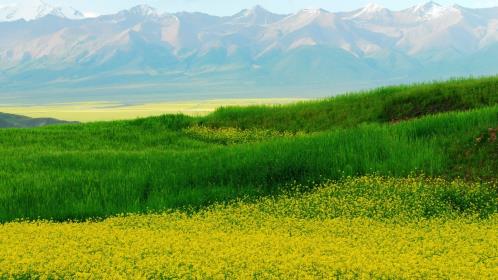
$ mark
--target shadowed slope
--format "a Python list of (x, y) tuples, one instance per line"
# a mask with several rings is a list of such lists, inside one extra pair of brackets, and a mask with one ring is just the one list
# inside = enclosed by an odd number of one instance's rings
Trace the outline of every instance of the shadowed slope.
[(39, 127), (49, 125), (60, 124), (75, 123), (73, 122), (69, 122), (55, 119), (51, 118), (31, 118), (23, 116), (17, 115), (12, 114), (0, 113), (0, 128), (18, 128)]

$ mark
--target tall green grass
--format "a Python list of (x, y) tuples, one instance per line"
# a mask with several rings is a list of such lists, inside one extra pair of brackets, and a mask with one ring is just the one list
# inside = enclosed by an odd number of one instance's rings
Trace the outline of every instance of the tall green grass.
[[(206, 117), (195, 118), (178, 115), (172, 115), (127, 121), (58, 126), (32, 129), (12, 129), (0, 130), (0, 222), (19, 218), (76, 219), (103, 217), (120, 213), (152, 211), (178, 207), (197, 207), (242, 196), (254, 196), (278, 193), (288, 184), (313, 182), (374, 173), (387, 176), (403, 177), (416, 172), (435, 176), (460, 177), (475, 180), (495, 180), (498, 169), (498, 142), (485, 138), (488, 128), (498, 128), (498, 77), (476, 79), (454, 80), (448, 82), (383, 88), (369, 92), (292, 105), (272, 107), (223, 108)], [(476, 137), (484, 140), (476, 142)]]
[(138, 212), (188, 206), (196, 207), (245, 195), (258, 195), (278, 193), (284, 185), (296, 182), (302, 183), (369, 174), (403, 177), (415, 172), (438, 176), (449, 175), (460, 143), (472, 143), (474, 136), (491, 127), (498, 127), (498, 106), (466, 112), (458, 112), (426, 117), (393, 125), (383, 124), (364, 124), (351, 128), (291, 137), (271, 137), (260, 142), (229, 145), (189, 137), (185, 129), (194, 123), (191, 119), (180, 116), (168, 116), (132, 121), (21, 130), (17, 129), (0, 131), (0, 222), (19, 218), (76, 219), (107, 216), (120, 213)]
[(427, 115), (453, 111), (461, 111), (498, 105), (498, 76), (485, 78), (456, 79), (445, 82), (440, 82), (412, 85), (395, 86), (376, 89), (367, 92), (344, 95), (318, 101), (303, 102), (292, 105), (273, 106), (227, 107), (218, 109), (217, 111), (203, 119), (199, 120), (201, 124), (213, 127), (235, 127), (243, 129), (254, 128), (274, 129), (281, 131), (321, 131), (334, 128), (345, 128), (354, 127), (363, 123), (379, 123), (394, 122), (421, 117)]

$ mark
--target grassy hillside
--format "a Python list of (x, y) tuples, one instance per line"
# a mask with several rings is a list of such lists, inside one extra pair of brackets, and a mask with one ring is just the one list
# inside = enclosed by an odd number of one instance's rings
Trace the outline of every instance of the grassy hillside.
[(206, 117), (193, 118), (180, 115), (172, 115), (128, 121), (57, 126), (24, 130), (14, 129), (0, 130), (0, 222), (19, 218), (76, 219), (181, 207), (198, 207), (243, 196), (255, 196), (280, 193), (290, 184), (301, 183), (311, 186), (325, 180), (372, 174), (401, 177), (416, 173), (423, 173), (430, 176), (461, 177), (471, 180), (491, 181), (496, 179), (498, 142), (494, 140), (492, 128), (498, 128), (498, 78), (491, 78), (450, 81), (446, 83), (396, 87), (376, 90), (372, 92), (292, 105), (272, 107), (224, 108)]
[(50, 118), (31, 118), (23, 116), (17, 115), (12, 114), (0, 113), (0, 128), (20, 128), (37, 127), (49, 125), (60, 124), (68, 123), (68, 122)]
[(0, 279), (57, 279), (61, 278), (206, 279), (330, 279), (494, 279), (498, 266), (496, 233), (498, 229), (498, 110), (496, 77), (433, 84), (397, 87), (319, 101), (272, 107), (223, 108), (205, 118), (170, 115), (136, 120), (53, 126), (25, 129), (0, 129)]
[(425, 84), (396, 86), (376, 89), (371, 91), (340, 96), (319, 101), (305, 101), (293, 105), (277, 106), (224, 107), (219, 109), (214, 113), (201, 120), (202, 124), (213, 127), (237, 127), (242, 129), (253, 128), (259, 128), (296, 131), (320, 131), (338, 127), (345, 128), (356, 126), (363, 123), (374, 123), (396, 122), (426, 115), (452, 111), (460, 111), (491, 106), (498, 104), (498, 76), (486, 78), (472, 79), (462, 79)]

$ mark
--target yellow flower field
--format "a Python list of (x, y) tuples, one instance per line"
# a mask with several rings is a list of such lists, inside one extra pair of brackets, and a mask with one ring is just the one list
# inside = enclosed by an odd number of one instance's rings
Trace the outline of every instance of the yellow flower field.
[[(336, 277), (343, 279), (391, 279), (406, 278), (429, 279), (495, 279), (498, 274), (498, 215), (494, 214), (485, 219), (462, 215), (458, 217), (437, 217), (429, 219), (378, 219), (361, 215), (354, 217), (330, 217), (320, 214), (334, 208), (330, 195), (335, 186), (330, 184), (317, 191), (295, 197), (263, 198), (254, 203), (237, 202), (227, 205), (218, 205), (190, 215), (179, 211), (161, 214), (135, 215), (110, 218), (103, 221), (58, 223), (52, 222), (16, 222), (0, 225), (0, 278), (29, 278), (52, 279), (70, 278), (89, 279), (165, 279), (176, 278), (199, 279), (328, 279)], [(350, 208), (367, 205), (371, 203), (361, 198)], [(415, 181), (405, 180), (400, 182), (415, 188)]]
[(197, 101), (183, 101), (161, 102), (142, 104), (125, 104), (110, 102), (92, 102), (70, 103), (29, 106), (24, 106), (6, 105), (0, 104), (0, 112), (15, 114), (36, 118), (40, 118), (50, 117), (68, 121), (89, 122), (101, 121), (122, 120), (155, 116), (166, 114), (175, 114), (180, 113), (193, 116), (200, 116), (208, 114), (223, 106), (240, 106), (263, 105), (276, 105), (289, 104), (307, 100), (298, 98), (261, 98), (259, 99), (228, 99)]

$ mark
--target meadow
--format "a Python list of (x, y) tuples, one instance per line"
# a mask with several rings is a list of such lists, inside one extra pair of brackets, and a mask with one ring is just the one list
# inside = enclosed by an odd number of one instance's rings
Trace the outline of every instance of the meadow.
[[(252, 202), (238, 200), (226, 205), (218, 204), (191, 214), (180, 211), (171, 211), (160, 214), (118, 216), (101, 221), (71, 222), (57, 223), (45, 221), (8, 223), (0, 226), (0, 278), (27, 279), (297, 279), (491, 279), (498, 274), (498, 241), (496, 234), (498, 227), (496, 192), (491, 192), (487, 185), (421, 177), (398, 179), (375, 177), (348, 178), (340, 183), (325, 182), (309, 193), (303, 186), (295, 185), (287, 192), (275, 197), (264, 197)], [(447, 196), (452, 197), (454, 203), (450, 203)], [(464, 204), (469, 205), (465, 209), (458, 206)]]
[(401, 279), (408, 278), (490, 278), (498, 272), (498, 222), (498, 140), (498, 76), (376, 89), (372, 91), (286, 105), (237, 107), (223, 107), (206, 116), (166, 115), (131, 120), (50, 126), (40, 128), (0, 130), (0, 274), (0, 278), (205, 278), (209, 279), (328, 278), (350, 279), (355, 278)]

